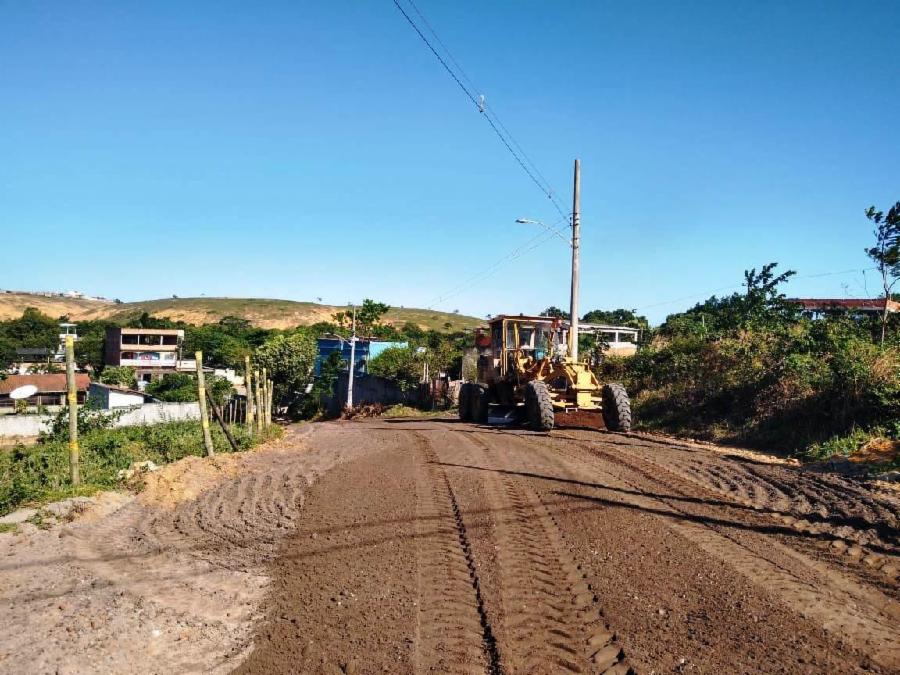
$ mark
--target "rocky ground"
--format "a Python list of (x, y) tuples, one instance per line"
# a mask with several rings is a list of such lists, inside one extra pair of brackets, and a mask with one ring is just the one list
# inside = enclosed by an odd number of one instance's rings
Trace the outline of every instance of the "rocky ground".
[(271, 672), (710, 673), (887, 673), (900, 671), (900, 501), (896, 493), (860, 479), (819, 472), (746, 452), (709, 448), (653, 437), (564, 428), (548, 434), (482, 428), (449, 420), (371, 420), (293, 426), (278, 444), (252, 453), (180, 462), (153, 473), (138, 496), (105, 495), (71, 522), (0, 535), (0, 672)]

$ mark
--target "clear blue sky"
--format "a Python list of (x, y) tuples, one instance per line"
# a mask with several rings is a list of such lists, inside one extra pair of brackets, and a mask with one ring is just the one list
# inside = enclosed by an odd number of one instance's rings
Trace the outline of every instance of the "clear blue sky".
[[(0, 3), (0, 288), (71, 289), (130, 300), (177, 295), (265, 296), (341, 303), (369, 296), (395, 305), (427, 306), (540, 232), (535, 226), (514, 224), (517, 216), (553, 221), (559, 218), (389, 0), (345, 2), (6, 2)], [(870, 204), (886, 207), (900, 198), (900, 49), (896, 37), (899, 2), (444, 2), (417, 0), (419, 7), (495, 111), (569, 206), (573, 157), (581, 157), (583, 169), (583, 308), (639, 308), (656, 321), (742, 279), (742, 270), (774, 260), (807, 276), (870, 267), (862, 251), (871, 238), (862, 210)], [(535, 311), (568, 303), (568, 250), (556, 239), (434, 306), (474, 314)], [(786, 290), (794, 295), (863, 296), (864, 277), (858, 272), (797, 279)]]

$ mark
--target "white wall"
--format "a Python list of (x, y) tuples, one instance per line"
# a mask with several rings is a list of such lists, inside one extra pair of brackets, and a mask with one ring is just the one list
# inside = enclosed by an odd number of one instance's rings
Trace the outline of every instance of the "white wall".
[[(114, 426), (118, 427), (156, 424), (169, 421), (199, 419), (199, 402), (189, 403), (162, 403), (146, 404), (128, 411), (115, 422)], [(0, 437), (34, 437), (47, 430), (53, 417), (49, 415), (5, 415), (0, 417)]]
[(119, 408), (143, 405), (144, 397), (139, 394), (130, 394), (113, 390), (109, 390), (109, 395), (108, 408)]

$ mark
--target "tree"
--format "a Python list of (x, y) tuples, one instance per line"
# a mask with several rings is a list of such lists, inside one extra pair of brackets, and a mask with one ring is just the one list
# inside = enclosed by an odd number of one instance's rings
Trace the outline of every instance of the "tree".
[(758, 272), (755, 268), (744, 272), (744, 284), (746, 291), (721, 298), (714, 296), (685, 312), (670, 315), (660, 329), (660, 333), (671, 337), (677, 335), (704, 338), (721, 335), (744, 329), (784, 329), (798, 317), (800, 307), (788, 301), (778, 288), (796, 273), (790, 270), (776, 275), (777, 262), (764, 265)]
[(44, 348), (55, 350), (59, 344), (59, 326), (57, 321), (43, 314), (37, 308), (27, 307), (21, 317), (7, 322), (4, 327), (4, 335), (15, 343), (17, 347), (27, 347)]
[[(356, 331), (359, 336), (371, 336), (381, 331), (384, 327), (381, 322), (381, 318), (391, 309), (389, 305), (366, 298), (360, 307), (356, 308)], [(334, 313), (333, 319), (341, 329), (352, 329), (353, 309)]]
[(589, 312), (583, 316), (582, 321), (588, 323), (595, 323), (609, 325), (633, 327), (646, 331), (649, 329), (649, 322), (645, 316), (637, 315), (634, 310), (620, 308), (613, 310), (602, 310), (596, 309)]
[(288, 407), (292, 414), (296, 413), (304, 395), (306, 387), (312, 380), (317, 351), (316, 340), (305, 332), (297, 331), (291, 333), (277, 334), (261, 345), (254, 356), (255, 367), (261, 369), (265, 366), (269, 378), (274, 382), (274, 397), (277, 402)]
[(168, 402), (189, 402), (198, 400), (198, 394), (197, 385), (194, 377), (186, 373), (166, 373), (162, 377), (147, 384), (146, 393), (160, 400)]
[(368, 362), (367, 369), (370, 374), (393, 381), (403, 390), (410, 390), (420, 383), (423, 372), (423, 365), (427, 352), (421, 353), (414, 347), (393, 347), (385, 350)]
[(876, 265), (882, 278), (882, 283), (884, 295), (884, 305), (881, 322), (881, 345), (884, 345), (889, 309), (888, 302), (891, 297), (893, 288), (900, 279), (900, 200), (891, 207), (886, 215), (881, 211), (876, 211), (874, 206), (870, 206), (865, 213), (866, 217), (875, 224), (874, 234), (876, 239), (875, 246), (865, 249), (866, 254)]
[(556, 318), (567, 320), (569, 319), (569, 313), (555, 306), (551, 306), (541, 312), (540, 316)]
[(102, 383), (129, 388), (135, 388), (137, 383), (135, 368), (127, 366), (120, 366), (116, 367), (105, 367), (100, 376), (100, 380)]

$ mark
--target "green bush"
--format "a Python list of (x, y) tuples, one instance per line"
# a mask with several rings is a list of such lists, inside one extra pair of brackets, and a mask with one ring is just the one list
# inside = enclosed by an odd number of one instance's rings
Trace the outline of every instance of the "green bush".
[(108, 366), (103, 369), (99, 379), (102, 383), (134, 389), (137, 385), (136, 372), (135, 368), (128, 366)]
[(804, 452), (814, 447), (838, 447), (846, 437), (845, 448), (855, 442), (857, 432), (897, 434), (895, 420), (900, 419), (900, 349), (896, 335), (883, 346), (873, 340), (873, 324), (867, 319), (837, 313), (815, 321), (797, 315), (778, 292), (772, 266), (765, 266), (759, 276), (752, 271), (746, 275), (752, 297), (737, 294), (725, 299), (713, 298), (684, 313), (669, 317), (652, 342), (630, 359), (607, 358), (600, 368), (603, 379), (624, 381), (631, 394), (639, 426), (716, 440), (740, 442), (790, 452)]

